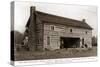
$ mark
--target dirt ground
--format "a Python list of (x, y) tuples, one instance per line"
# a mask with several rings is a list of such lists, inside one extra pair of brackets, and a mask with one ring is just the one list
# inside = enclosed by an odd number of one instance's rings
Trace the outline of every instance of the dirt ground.
[(80, 57), (84, 57), (97, 56), (97, 47), (92, 47), (94, 48), (74, 48), (62, 49), (51, 51), (33, 51), (35, 52), (27, 51), (23, 51), (15, 52), (15, 59), (16, 61), (23, 60), (32, 60), (45, 59), (51, 59), (64, 58), (71, 58)]

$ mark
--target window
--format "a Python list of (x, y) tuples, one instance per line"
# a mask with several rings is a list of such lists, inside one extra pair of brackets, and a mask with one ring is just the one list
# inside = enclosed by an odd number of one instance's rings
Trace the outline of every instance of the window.
[(87, 30), (85, 33), (87, 34)]
[(84, 38), (82, 38), (82, 43), (84, 46)]
[(54, 26), (51, 26), (51, 30), (54, 30)]
[(50, 37), (47, 37), (47, 45), (50, 45)]
[(70, 32), (72, 32), (72, 29), (70, 29)]
[(37, 40), (37, 44), (39, 44), (39, 40)]

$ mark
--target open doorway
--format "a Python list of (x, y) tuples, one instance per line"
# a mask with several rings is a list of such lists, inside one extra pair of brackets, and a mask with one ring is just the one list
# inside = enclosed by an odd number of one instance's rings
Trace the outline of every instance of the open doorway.
[(76, 38), (68, 37), (62, 37), (60, 38), (61, 42), (60, 46), (61, 50), (63, 48), (78, 48), (80, 45), (80, 38)]

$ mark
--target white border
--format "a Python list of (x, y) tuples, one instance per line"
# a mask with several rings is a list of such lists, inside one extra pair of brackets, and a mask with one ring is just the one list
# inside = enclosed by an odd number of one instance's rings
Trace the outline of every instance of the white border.
[(97, 59), (99, 58), (95, 57), (81, 57), (79, 58), (64, 58), (56, 59), (52, 59), (38, 60), (34, 60), (20, 61), (16, 61), (12, 62), (14, 66), (20, 66), (33, 65), (38, 65), (51, 64), (59, 64), (70, 63), (74, 63), (87, 62), (94, 62), (99, 61)]

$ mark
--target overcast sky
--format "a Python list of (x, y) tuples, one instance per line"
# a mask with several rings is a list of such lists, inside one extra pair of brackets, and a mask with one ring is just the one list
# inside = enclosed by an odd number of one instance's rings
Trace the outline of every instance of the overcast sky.
[(30, 6), (34, 6), (35, 5), (36, 6), (36, 10), (44, 12), (51, 14), (52, 14), (65, 17), (73, 19), (80, 20), (81, 22), (82, 19), (86, 19), (86, 21), (94, 30), (93, 31), (93, 35), (96, 35), (97, 33), (97, 27), (98, 29), (97, 25), (98, 27), (97, 22), (97, 7), (95, 6), (86, 6), (72, 5), (58, 4), (54, 4), (44, 3), (40, 3), (26, 2), (15, 2), (15, 30), (17, 30), (22, 33), (25, 31), (25, 26), (27, 22), (30, 15)]

